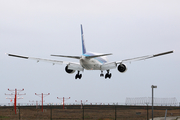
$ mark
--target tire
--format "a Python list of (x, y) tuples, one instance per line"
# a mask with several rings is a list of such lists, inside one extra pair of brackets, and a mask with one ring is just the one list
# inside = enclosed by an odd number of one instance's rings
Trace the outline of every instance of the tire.
[(109, 77), (109, 80), (111, 78), (112, 74), (110, 73), (108, 77)]
[(105, 76), (105, 80), (108, 76), (108, 75), (107, 73)]
[(82, 75), (81, 73), (79, 76), (79, 79), (81, 79)]
[(78, 74), (76, 74), (75, 79), (79, 78), (78, 77)]

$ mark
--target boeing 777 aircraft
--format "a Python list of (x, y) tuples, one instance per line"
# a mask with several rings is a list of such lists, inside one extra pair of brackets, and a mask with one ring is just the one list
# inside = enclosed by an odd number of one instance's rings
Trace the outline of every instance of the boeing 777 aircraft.
[(119, 61), (109, 62), (107, 61), (106, 56), (111, 55), (113, 54), (109, 53), (111, 54), (102, 54), (90, 52), (87, 52), (86, 49), (84, 41), (84, 37), (82, 25), (81, 26), (81, 31), (82, 49), (82, 55), (80, 56), (74, 56), (56, 55), (50, 55), (52, 56), (59, 57), (63, 57), (77, 59), (80, 61), (76, 63), (64, 61), (54, 60), (44, 59), (31, 57), (16, 55), (12, 54), (8, 54), (9, 56), (22, 58), (36, 60), (37, 62), (42, 61), (50, 62), (54, 64), (66, 64), (65, 71), (70, 74), (74, 73), (76, 70), (77, 72), (76, 76), (75, 74), (75, 79), (79, 78), (80, 80), (82, 76), (83, 75), (79, 73), (85, 70), (83, 69), (90, 70), (100, 70), (101, 72), (100, 77), (102, 77), (104, 76), (103, 71), (107, 71), (107, 73), (105, 75), (105, 79), (108, 78), (110, 79), (112, 75), (110, 72), (110, 69), (113, 69), (117, 67), (117, 70), (122, 73), (124, 73), (127, 69), (126, 65), (123, 63), (127, 62), (131, 62), (134, 61), (143, 60), (159, 56), (169, 54), (174, 52), (175, 51), (170, 51), (157, 54), (139, 57), (128, 59), (123, 60)]

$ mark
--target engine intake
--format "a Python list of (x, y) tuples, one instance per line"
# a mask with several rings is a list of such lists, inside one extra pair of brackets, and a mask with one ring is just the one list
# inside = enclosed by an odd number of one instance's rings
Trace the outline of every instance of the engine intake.
[(117, 68), (119, 72), (124, 73), (127, 69), (125, 65), (124, 64), (120, 64)]
[(68, 64), (65, 68), (65, 71), (70, 74), (72, 74), (76, 71), (74, 70), (68, 69)]

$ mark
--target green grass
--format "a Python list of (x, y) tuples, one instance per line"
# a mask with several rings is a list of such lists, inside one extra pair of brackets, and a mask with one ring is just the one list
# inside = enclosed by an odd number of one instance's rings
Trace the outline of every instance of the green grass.
[(9, 118), (11, 117), (5, 116), (0, 116), (0, 118)]

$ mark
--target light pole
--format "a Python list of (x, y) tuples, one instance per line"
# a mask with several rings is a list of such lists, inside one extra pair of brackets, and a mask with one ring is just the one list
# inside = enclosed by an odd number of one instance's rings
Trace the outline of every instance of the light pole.
[(63, 99), (63, 110), (64, 108), (64, 102), (66, 99), (70, 99), (70, 97), (68, 98), (63, 98), (65, 97), (61, 98), (57, 97), (57, 99)]
[(147, 107), (147, 120), (148, 120), (148, 106), (149, 102), (146, 103)]
[(153, 94), (153, 88), (157, 88), (157, 86), (153, 85), (151, 86), (152, 90), (152, 120), (153, 120), (153, 99), (154, 101)]

